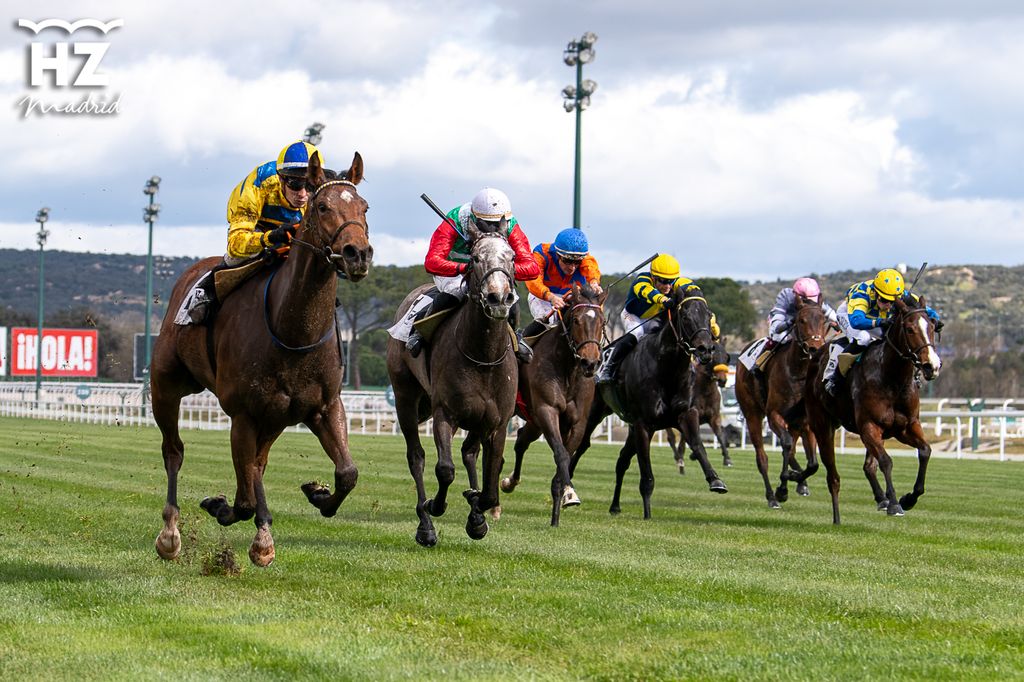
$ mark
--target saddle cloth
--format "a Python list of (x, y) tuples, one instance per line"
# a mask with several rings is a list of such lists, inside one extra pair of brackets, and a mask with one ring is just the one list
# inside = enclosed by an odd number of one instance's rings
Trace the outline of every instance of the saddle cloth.
[(753, 370), (754, 365), (764, 346), (768, 342), (768, 337), (763, 337), (752, 343), (747, 349), (745, 349), (737, 360), (745, 366), (747, 370)]

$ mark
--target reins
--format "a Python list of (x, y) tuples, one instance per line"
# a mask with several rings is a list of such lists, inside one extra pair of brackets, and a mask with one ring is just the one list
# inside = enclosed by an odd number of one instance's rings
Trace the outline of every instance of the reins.
[[(331, 247), (344, 229), (351, 225), (362, 227), (368, 237), (368, 227), (365, 222), (356, 220), (346, 220), (340, 224), (333, 235), (324, 246), (319, 247), (309, 242), (293, 237), (289, 243), (300, 245), (308, 248), (323, 255), (329, 264), (334, 266), (334, 257), (342, 257), (339, 253), (333, 251)], [(332, 180), (321, 184), (315, 189), (306, 204), (311, 205), (321, 191), (328, 187), (342, 185), (356, 188), (355, 184), (347, 180)], [(320, 226), (318, 220), (313, 220), (313, 213), (309, 212), (304, 220), (304, 224), (314, 222), (314, 226), (319, 233)]]
[(330, 339), (335, 334), (336, 321), (332, 322), (331, 326), (327, 334), (314, 344), (303, 346), (290, 346), (281, 341), (273, 332), (270, 325), (269, 312), (270, 307), (269, 300), (269, 290), (271, 283), (280, 269), (279, 267), (273, 270), (265, 285), (263, 297), (264, 301), (264, 317), (266, 328), (272, 340), (277, 346), (286, 350), (297, 352), (308, 352), (313, 350), (320, 346)]
[(672, 307), (666, 306), (665, 310), (668, 317), (668, 325), (671, 328), (676, 340), (676, 345), (692, 356), (697, 354), (697, 348), (692, 345), (692, 340), (705, 331), (711, 339), (711, 334), (710, 329), (704, 328), (698, 328), (693, 333), (684, 338), (673, 322), (672, 317), (672, 312), (673, 308), (680, 308), (685, 303), (689, 301), (702, 301), (707, 305), (706, 299), (701, 296), (689, 296), (682, 299), (679, 303)]
[(602, 306), (592, 303), (575, 303), (569, 307), (568, 317), (571, 317), (577, 308), (587, 308), (597, 310), (601, 320), (601, 331), (598, 339), (586, 339), (578, 344), (574, 340), (571, 335), (571, 330), (565, 323), (561, 311), (558, 311), (557, 315), (561, 329), (563, 335), (571, 352), (576, 360), (581, 360), (583, 359), (579, 352), (580, 349), (590, 344), (595, 344), (600, 348), (602, 339), (604, 335), (605, 323)]
[[(901, 350), (890, 337), (892, 330), (898, 326), (894, 317), (893, 322), (887, 330), (884, 336), (885, 341), (901, 359), (910, 361), (916, 369), (922, 369), (925, 363), (920, 360), (917, 354), (922, 350), (929, 347), (935, 348), (933, 343), (927, 340), (927, 335), (924, 343), (916, 348), (911, 348), (906, 338), (906, 332), (901, 328), (898, 333), (902, 335), (906, 351)], [(922, 308), (916, 309), (908, 309), (904, 312), (901, 311), (899, 317), (901, 321), (905, 317), (920, 315), (922, 314), (927, 315), (927, 310)]]

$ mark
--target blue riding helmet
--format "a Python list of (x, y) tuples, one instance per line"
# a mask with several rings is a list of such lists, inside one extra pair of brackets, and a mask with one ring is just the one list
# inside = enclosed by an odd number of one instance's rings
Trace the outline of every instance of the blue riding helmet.
[(580, 260), (589, 253), (589, 247), (588, 240), (585, 234), (582, 230), (575, 228), (568, 228), (559, 232), (552, 245), (553, 249), (558, 256), (571, 260)]

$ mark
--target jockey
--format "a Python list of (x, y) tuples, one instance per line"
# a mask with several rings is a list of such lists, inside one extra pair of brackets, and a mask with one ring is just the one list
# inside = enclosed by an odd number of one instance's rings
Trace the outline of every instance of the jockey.
[[(882, 338), (891, 320), (892, 305), (899, 298), (909, 298), (915, 302), (919, 299), (915, 294), (906, 291), (904, 278), (900, 272), (890, 267), (879, 271), (874, 279), (855, 284), (849, 289), (846, 299), (837, 310), (838, 324), (849, 340), (845, 352), (839, 343), (830, 344), (830, 356), (823, 374), (826, 389), (831, 395), (835, 393), (840, 376), (837, 372), (839, 354), (843, 352), (856, 355), (866, 350), (869, 345)], [(942, 323), (937, 312), (926, 305), (926, 314), (935, 321), (937, 330), (941, 329)]]
[(529, 308), (535, 319), (524, 331), (524, 336), (533, 336), (540, 333), (548, 326), (553, 326), (552, 310), (562, 310), (566, 305), (564, 298), (572, 289), (574, 283), (583, 286), (589, 285), (599, 296), (602, 292), (599, 267), (595, 258), (589, 254), (588, 240), (582, 229), (568, 228), (559, 232), (553, 243), (541, 243), (533, 249), (532, 255), (541, 270), (541, 275), (527, 282)]
[(792, 339), (792, 328), (795, 318), (798, 297), (819, 303), (825, 315), (838, 331), (838, 321), (837, 314), (822, 298), (820, 288), (816, 280), (809, 277), (801, 277), (795, 281), (792, 287), (783, 288), (778, 294), (774, 305), (769, 314), (768, 327), (769, 331), (768, 340), (755, 362), (754, 374), (759, 374), (763, 369), (765, 364), (778, 346), (786, 343)]
[[(660, 324), (658, 318), (671, 294), (682, 288), (684, 295), (700, 287), (691, 280), (680, 276), (680, 264), (675, 258), (667, 254), (659, 254), (651, 263), (649, 272), (642, 273), (634, 279), (620, 316), (626, 330), (625, 334), (613, 343), (608, 356), (595, 378), (598, 383), (612, 382), (618, 364), (637, 344), (640, 338), (656, 330)], [(717, 339), (720, 332), (713, 313), (710, 321), (712, 336)]]
[[(314, 145), (297, 140), (283, 148), (275, 161), (269, 161), (252, 170), (234, 189), (228, 198), (227, 211), (228, 230), (227, 239), (227, 251), (222, 262), (199, 280), (188, 295), (191, 299), (188, 309), (188, 323), (198, 324), (205, 320), (215, 300), (213, 272), (236, 266), (268, 249), (286, 251), (297, 226), (301, 222), (310, 193), (306, 180), (308, 163), (313, 154), (319, 152)], [(322, 153), (319, 162), (324, 165)]]
[[(470, 245), (464, 234), (471, 220), (483, 231), (502, 230), (514, 252), (514, 276), (517, 281), (535, 279), (540, 273), (539, 267), (530, 254), (529, 242), (512, 213), (509, 199), (501, 190), (484, 187), (471, 201), (451, 209), (432, 235), (424, 264), (427, 272), (434, 276), (437, 294), (425, 293), (414, 302), (410, 310), (416, 320), (456, 306), (467, 296), (467, 287), (463, 275), (467, 271), (470, 259)], [(422, 335), (413, 327), (405, 346), (415, 358), (425, 344)], [(529, 362), (533, 352), (522, 340), (522, 334), (517, 329), (518, 345), (517, 357), (524, 362)], [(509, 321), (513, 328), (518, 327), (518, 300), (510, 308)]]

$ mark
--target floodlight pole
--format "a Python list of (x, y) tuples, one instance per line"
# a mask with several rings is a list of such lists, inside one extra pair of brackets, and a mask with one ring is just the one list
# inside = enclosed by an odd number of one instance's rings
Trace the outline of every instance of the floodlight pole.
[(151, 324), (153, 289), (153, 258), (152, 254), (153, 248), (153, 228), (160, 209), (159, 205), (154, 204), (154, 198), (159, 189), (161, 178), (153, 175), (146, 183), (143, 192), (149, 196), (149, 204), (144, 210), (144, 219), (148, 224), (148, 245), (146, 266), (147, 280), (145, 310), (144, 341), (145, 346), (145, 362), (143, 370), (145, 385), (148, 387), (151, 361)]
[(37, 234), (37, 242), (39, 246), (39, 304), (37, 322), (35, 399), (37, 410), (39, 406), (41, 387), (41, 368), (44, 310), (44, 288), (45, 284), (44, 271), (44, 246), (49, 233), (45, 228), (45, 224), (48, 220), (49, 208), (43, 207), (37, 213), (36, 220), (39, 224), (39, 230)]
[(597, 36), (591, 32), (586, 32), (580, 39), (569, 42), (563, 54), (563, 60), (567, 65), (575, 67), (576, 73), (575, 87), (567, 86), (562, 92), (564, 99), (563, 106), (567, 112), (575, 110), (575, 119), (574, 190), (573, 227), (581, 230), (581, 134), (582, 110), (589, 106), (590, 96), (598, 85), (591, 80), (583, 81), (583, 65), (593, 60), (594, 56), (593, 44), (597, 41)]

